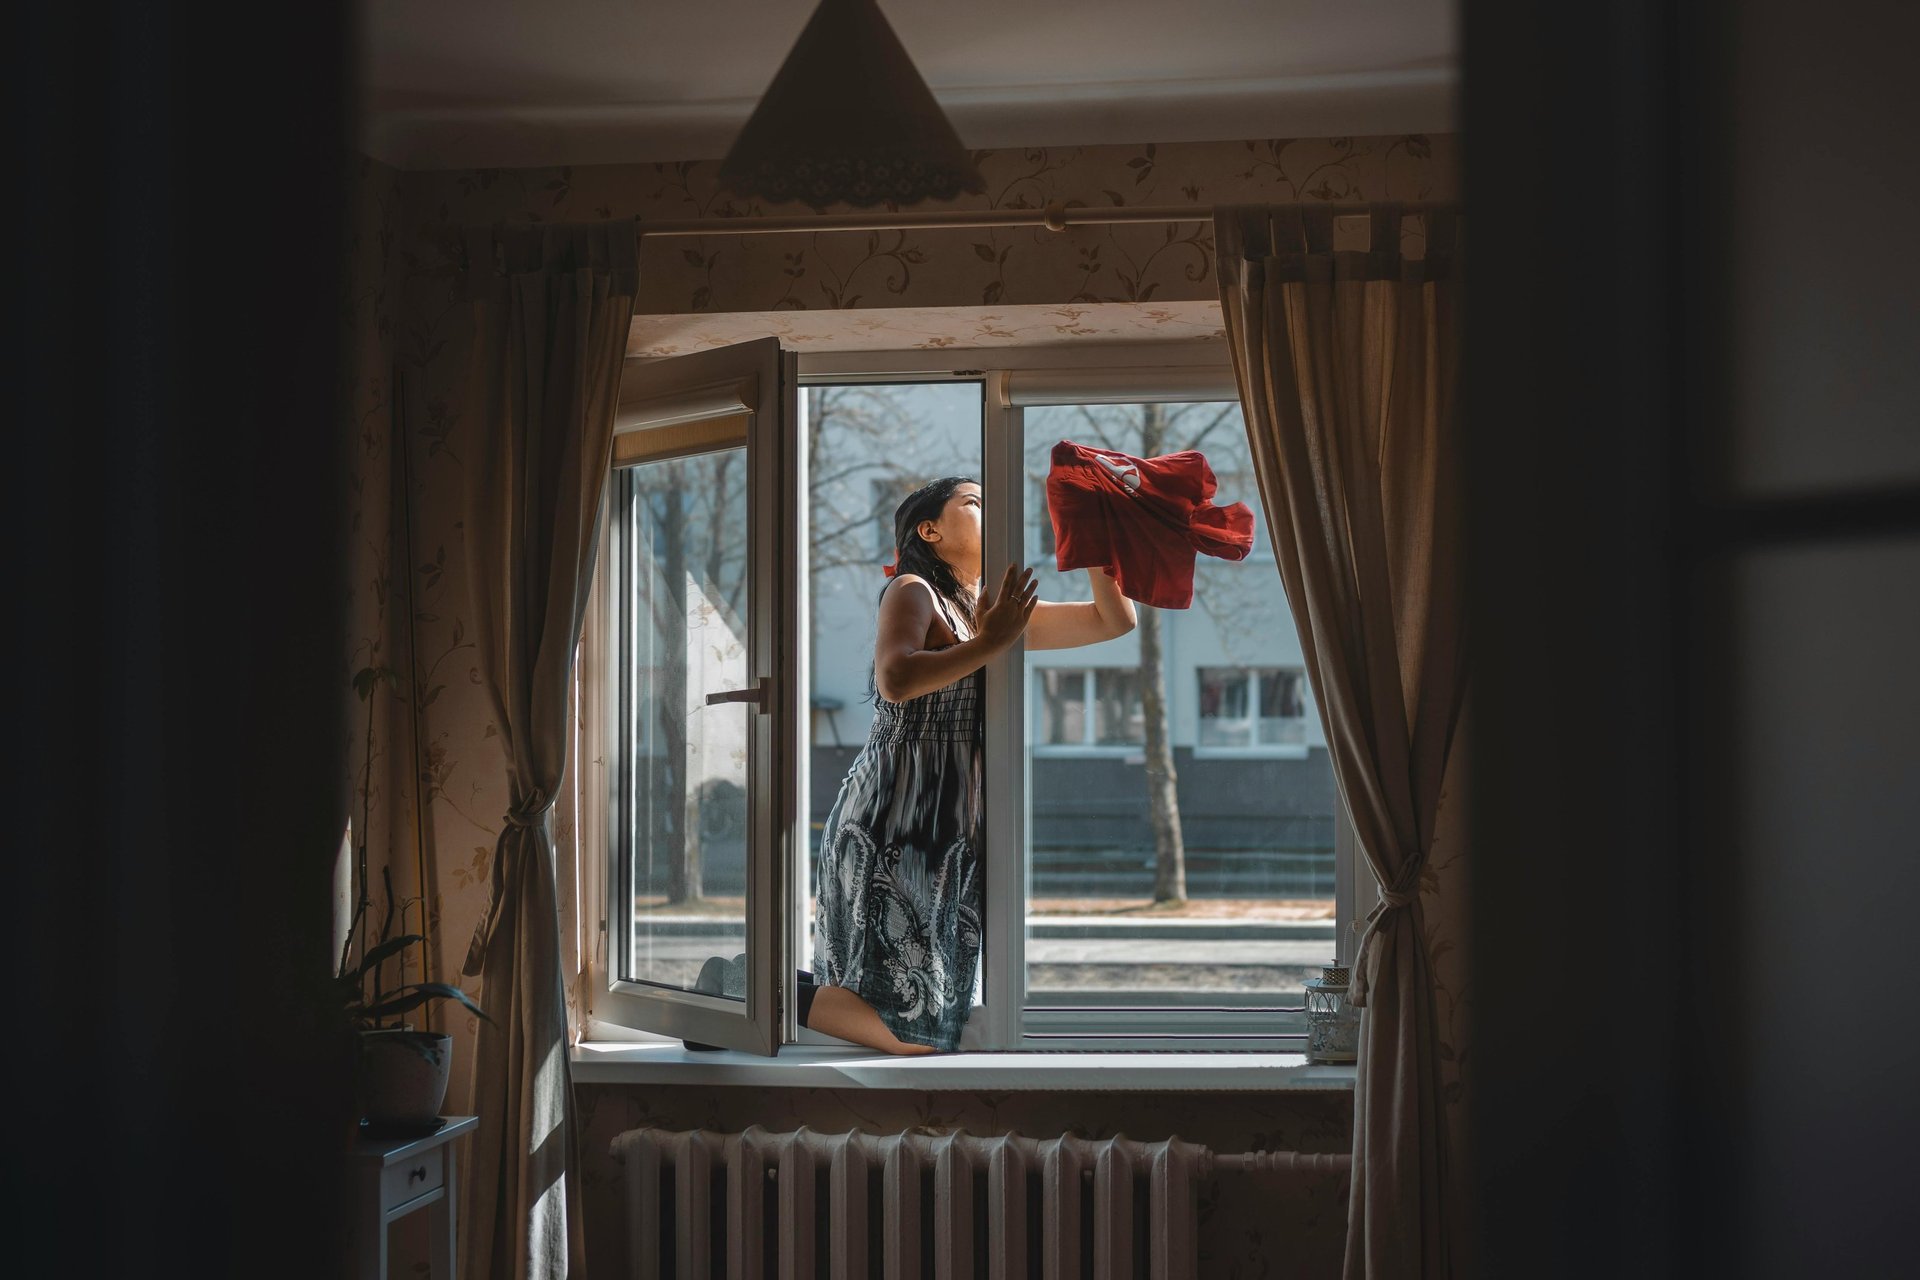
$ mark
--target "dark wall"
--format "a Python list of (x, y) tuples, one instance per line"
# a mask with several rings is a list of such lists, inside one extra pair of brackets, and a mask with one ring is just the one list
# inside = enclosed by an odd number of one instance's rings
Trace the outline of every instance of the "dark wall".
[(98, 5), (28, 5), (11, 10), (0, 73), (5, 93), (9, 223), (5, 520), (9, 584), (6, 953), (9, 1078), (6, 1272), (16, 1275), (342, 1275), (341, 1153), (351, 1124), (349, 1042), (327, 1009), (330, 869), (345, 810), (340, 671), (344, 586), (338, 326), (350, 42), (339, 5), (293, 6), (270, 15), (232, 3), (161, 7), (109, 1)]
[[(1701, 1029), (1692, 1093), (1708, 1126), (1694, 1160), (1725, 1179), (1700, 1257), (1759, 1280), (1816, 1274), (1895, 1274), (1913, 1267), (1913, 1153), (1920, 1144), (1920, 1032), (1908, 987), (1920, 876), (1920, 315), (1920, 172), (1914, 165), (1920, 9), (1855, 1), (1810, 11), (1775, 0), (1721, 5), (1722, 54), (1715, 68), (1716, 194), (1700, 245), (1701, 352), (1713, 382), (1700, 396), (1690, 680), (1698, 788), (1689, 833), (1702, 858), (1696, 900), (1707, 928), (1688, 1021)], [(1848, 1066), (1838, 1088), (1821, 1081), (1837, 1058)]]
[(1910, 1158), (1920, 1138), (1912, 1087), (1920, 1062), (1904, 979), (1920, 872), (1920, 668), (1920, 436), (1913, 351), (1920, 350), (1920, 286), (1910, 232), (1920, 202), (1911, 155), (1913, 9), (1848, 1), (1813, 10), (1769, 0), (1678, 7), (1649, 0), (1575, 9), (1465, 0), (1462, 139), (1471, 246), (1464, 392), (1475, 679), (1473, 905), (1471, 1275), (1526, 1277), (1886, 1275), (1911, 1267)]

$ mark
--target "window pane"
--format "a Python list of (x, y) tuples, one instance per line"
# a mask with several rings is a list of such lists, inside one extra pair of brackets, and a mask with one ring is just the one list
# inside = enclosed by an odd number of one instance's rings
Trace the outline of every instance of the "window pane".
[(808, 544), (806, 550), (811, 722), (807, 763), (808, 844), (803, 872), (810, 890), (805, 909), (800, 964), (810, 968), (821, 833), (841, 785), (868, 736), (873, 719), (870, 683), (879, 594), (887, 582), (881, 568), (893, 559), (893, 517), (900, 499), (926, 482), (946, 476), (981, 476), (982, 387), (978, 382), (947, 379), (937, 383), (872, 383), (807, 386), (801, 396), (808, 455)]
[(1261, 674), (1261, 696), (1259, 730), (1259, 741), (1264, 745), (1293, 745), (1305, 742), (1304, 672), (1290, 669), (1267, 670)]
[(1038, 671), (1036, 685), (1041, 743), (1052, 746), (1083, 745), (1086, 736), (1085, 672), (1076, 668), (1055, 668)]
[(869, 483), (871, 520), (874, 534), (874, 554), (880, 564), (892, 563), (894, 553), (893, 516), (900, 502), (919, 485), (909, 477), (886, 476), (873, 478)]
[(1055, 533), (1048, 511), (1044, 482), (1030, 481), (1027, 501), (1030, 555), (1036, 559), (1052, 559), (1056, 554)]
[(1251, 726), (1248, 720), (1248, 675), (1245, 671), (1216, 668), (1202, 668), (1198, 673), (1199, 699), (1199, 744), (1210, 747), (1243, 747), (1251, 745)]
[(748, 808), (748, 708), (742, 704), (705, 705), (707, 693), (746, 686), (748, 618), (746, 522), (740, 517), (745, 494), (746, 450), (737, 448), (699, 456), (645, 464), (624, 471), (622, 621), (622, 823), (633, 904), (629, 945), (619, 975), (623, 980), (692, 988), (709, 958), (731, 959), (745, 950), (745, 838)]
[[(1029, 1026), (1044, 1026), (1046, 1009), (1124, 1004), (1177, 1016), (1182, 1008), (1241, 1004), (1298, 1005), (1303, 981), (1334, 955), (1334, 784), (1317, 717), (1307, 716), (1299, 639), (1270, 555), (1236, 562), (1198, 558), (1193, 607), (1169, 612), (1140, 606), (1134, 633), (1079, 650), (1032, 653), (1035, 748), (1051, 742), (1046, 681), (1061, 661), (1094, 670), (1093, 742), (1127, 749), (1096, 753), (1038, 752), (1029, 759), (1030, 879), (1026, 943)], [(1199, 449), (1220, 479), (1219, 502), (1245, 501), (1256, 510), (1256, 544), (1268, 538), (1237, 403), (1036, 407), (1024, 411), (1028, 506), (1028, 546), (1040, 545), (1051, 449), (1062, 438), (1139, 457)], [(1092, 598), (1086, 571), (1058, 572), (1048, 556), (1038, 566), (1042, 599), (1073, 602)], [(1274, 1015), (1258, 1015), (1261, 1032), (1290, 1030)], [(1132, 1014), (1105, 1031), (1140, 1025)], [(1224, 1016), (1212, 1030), (1232, 1031)]]
[(1104, 669), (1095, 672), (1096, 690), (1095, 743), (1102, 746), (1140, 745), (1145, 741), (1140, 671), (1136, 668), (1131, 670)]

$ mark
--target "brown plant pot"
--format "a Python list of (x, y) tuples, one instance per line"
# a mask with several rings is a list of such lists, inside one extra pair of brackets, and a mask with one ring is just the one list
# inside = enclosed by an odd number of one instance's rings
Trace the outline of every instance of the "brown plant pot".
[(362, 1113), (368, 1122), (375, 1125), (416, 1124), (438, 1117), (447, 1091), (452, 1042), (449, 1034), (406, 1030), (361, 1031), (359, 1071), (359, 1089)]

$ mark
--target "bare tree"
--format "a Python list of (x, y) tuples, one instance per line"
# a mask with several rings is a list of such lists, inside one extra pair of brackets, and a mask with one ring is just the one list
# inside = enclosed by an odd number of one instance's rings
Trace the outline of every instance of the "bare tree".
[(919, 429), (916, 417), (887, 385), (817, 387), (810, 391), (808, 424), (811, 571), (815, 573), (839, 567), (876, 565), (876, 549), (871, 540), (877, 521), (888, 519), (900, 496), (920, 479), (901, 464), (899, 443)]
[[(1144, 749), (1149, 801), (1149, 817), (1155, 845), (1155, 875), (1153, 897), (1156, 903), (1180, 903), (1186, 900), (1185, 849), (1178, 801), (1177, 776), (1171, 731), (1162, 648), (1162, 611), (1149, 606), (1140, 606), (1138, 613), (1138, 648), (1144, 724)], [(1153, 457), (1163, 452), (1167, 426), (1165, 405), (1155, 403), (1139, 406), (1139, 448), (1127, 451), (1138, 457)]]
[[(696, 901), (704, 896), (697, 789), (690, 785), (692, 750), (686, 722), (688, 689), (686, 663), (670, 660), (658, 666), (659, 687), (655, 705), (657, 727), (665, 749), (664, 793), (685, 797), (684, 805), (651, 805), (648, 816), (651, 848), (665, 856), (668, 870), (668, 901), (674, 905)], [(685, 635), (688, 613), (688, 525), (686, 467), (678, 460), (643, 469), (636, 479), (650, 482), (637, 487), (636, 504), (649, 524), (655, 562), (654, 591), (649, 592), (650, 618), (660, 637), (670, 643)]]
[(899, 442), (920, 430), (918, 419), (890, 386), (880, 385), (821, 386), (810, 389), (807, 412), (809, 480), (809, 575), (813, 606), (808, 613), (812, 651), (818, 652), (823, 604), (851, 588), (851, 581), (873, 580), (832, 571), (850, 568), (877, 568), (889, 551), (875, 543), (875, 529), (889, 528), (896, 503), (921, 480), (901, 463)]

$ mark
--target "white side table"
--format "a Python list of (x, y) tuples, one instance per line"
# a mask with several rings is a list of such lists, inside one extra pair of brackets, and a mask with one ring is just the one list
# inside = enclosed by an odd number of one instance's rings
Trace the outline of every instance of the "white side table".
[(358, 1273), (362, 1280), (387, 1280), (387, 1228), (391, 1223), (422, 1208), (429, 1210), (431, 1247), (430, 1259), (432, 1280), (455, 1280), (457, 1253), (457, 1168), (453, 1141), (478, 1128), (476, 1116), (449, 1117), (439, 1130), (421, 1138), (357, 1139), (353, 1152), (356, 1169), (356, 1209)]

